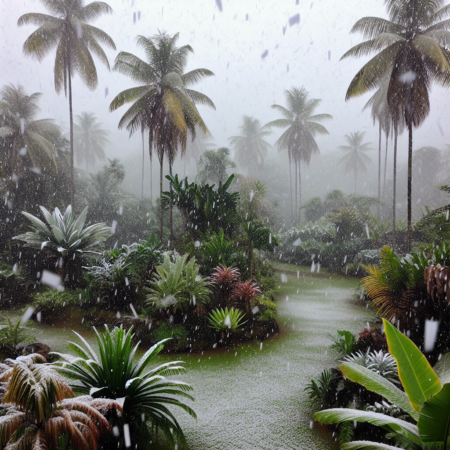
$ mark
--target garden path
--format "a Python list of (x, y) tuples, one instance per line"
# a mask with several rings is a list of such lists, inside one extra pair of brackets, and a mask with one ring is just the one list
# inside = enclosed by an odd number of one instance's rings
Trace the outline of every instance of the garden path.
[[(330, 342), (329, 333), (335, 335), (337, 330), (347, 329), (356, 332), (362, 329), (371, 314), (365, 307), (356, 305), (352, 298), (359, 283), (357, 279), (323, 273), (311, 274), (307, 268), (276, 263), (280, 287), (278, 307), (279, 320), (282, 330), (279, 336), (261, 343), (247, 344), (223, 352), (207, 352), (182, 356), (188, 370), (183, 379), (194, 387), (195, 402), (193, 406), (198, 416), (197, 422), (183, 413), (178, 416), (187, 436), (188, 446), (191, 450), (215, 449), (219, 450), (250, 449), (287, 449), (324, 450), (337, 449), (338, 445), (326, 428), (312, 422), (304, 388), (311, 378), (319, 375), (323, 369), (334, 364), (334, 355), (328, 353)], [(282, 283), (280, 275), (284, 272), (288, 282)]]

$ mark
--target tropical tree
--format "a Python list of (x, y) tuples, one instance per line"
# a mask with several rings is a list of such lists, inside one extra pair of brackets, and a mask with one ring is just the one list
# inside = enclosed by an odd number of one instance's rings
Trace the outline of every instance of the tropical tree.
[[(205, 95), (187, 87), (205, 77), (214, 75), (211, 71), (201, 68), (184, 73), (188, 54), (194, 50), (188, 45), (177, 47), (178, 33), (171, 37), (164, 32), (152, 37), (138, 36), (137, 43), (145, 51), (147, 62), (128, 52), (120, 52), (115, 61), (114, 69), (127, 76), (141, 85), (122, 91), (111, 101), (110, 110), (114, 111), (126, 103), (134, 103), (122, 117), (119, 123), (119, 128), (126, 127), (132, 135), (136, 130), (149, 130), (149, 151), (151, 160), (153, 147), (155, 148), (160, 164), (160, 196), (162, 199), (163, 169), (164, 155), (168, 158), (170, 175), (172, 175), (172, 166), (179, 148), (184, 154), (189, 131), (195, 139), (197, 127), (204, 133), (208, 132), (206, 126), (195, 104), (204, 104), (215, 108), (214, 103)], [(162, 239), (163, 225), (163, 211), (160, 207), (160, 236)], [(172, 207), (171, 205), (170, 227), (172, 235)]]
[(86, 227), (85, 223), (88, 210), (85, 208), (78, 218), (74, 217), (71, 206), (69, 205), (63, 215), (57, 207), (51, 214), (45, 207), (40, 206), (41, 211), (45, 219), (45, 223), (35, 216), (26, 212), (21, 212), (25, 217), (29, 219), (32, 224), (32, 230), (20, 235), (14, 237), (13, 239), (24, 241), (26, 247), (34, 248), (41, 251), (44, 250), (49, 254), (59, 269), (61, 276), (62, 283), (64, 283), (67, 275), (69, 275), (68, 266), (78, 255), (79, 260), (87, 256), (98, 255), (99, 246), (111, 235), (111, 228), (104, 223), (96, 223)]
[(122, 408), (118, 403), (108, 399), (94, 399), (88, 396), (73, 399), (74, 394), (72, 390), (54, 368), (46, 364), (37, 364), (37, 359), (46, 360), (39, 355), (34, 354), (27, 357), (20, 357), (5, 366), (5, 370), (0, 375), (1, 381), (7, 381), (6, 390), (2, 404), (3, 408), (0, 423), (0, 446), (5, 449), (22, 448), (44, 449), (73, 448), (87, 450), (96, 449), (100, 438), (112, 431), (109, 422), (103, 415), (111, 411), (122, 413)]
[[(314, 418), (322, 423), (341, 423), (353, 421), (372, 424), (381, 427), (388, 432), (385, 439), (394, 440), (394, 444), (401, 443), (403, 448), (418, 449), (444, 449), (448, 447), (449, 435), (449, 411), (450, 383), (443, 384), (422, 353), (411, 340), (401, 333), (388, 321), (383, 319), (384, 327), (388, 344), (389, 352), (395, 359), (397, 363), (399, 376), (403, 390), (390, 381), (367, 368), (353, 362), (344, 362), (339, 368), (347, 379), (362, 385), (367, 389), (380, 395), (392, 404), (400, 408), (405, 414), (405, 418), (396, 418), (382, 413), (344, 408), (334, 408), (315, 413)], [(345, 443), (340, 447), (345, 450), (356, 449), (383, 449), (392, 450), (400, 448), (395, 445), (364, 440)]]
[(389, 19), (373, 17), (365, 17), (357, 21), (350, 32), (361, 32), (365, 41), (351, 48), (342, 58), (363, 56), (376, 52), (378, 53), (364, 65), (352, 80), (346, 94), (346, 99), (363, 94), (380, 86), (382, 80), (388, 77), (387, 101), (394, 129), (404, 120), (408, 130), (408, 251), (410, 250), (412, 237), (411, 212), (412, 160), (413, 128), (421, 125), (430, 111), (429, 90), (433, 81), (447, 86), (450, 82), (450, 54), (446, 47), (450, 41), (449, 23), (450, 9), (442, 0), (422, 1), (385, 0)]
[(9, 85), (3, 87), (0, 93), (0, 146), (1, 150), (0, 161), (0, 176), (6, 178), (22, 175), (25, 169), (34, 167), (38, 170), (45, 167), (56, 170), (55, 145), (50, 141), (51, 137), (60, 134), (60, 129), (49, 119), (34, 120), (39, 108), (37, 103), (41, 93), (34, 93), (28, 96), (22, 86)]
[(370, 143), (362, 143), (365, 133), (366, 132), (355, 132), (345, 136), (348, 145), (339, 146), (340, 149), (345, 151), (347, 153), (341, 158), (340, 162), (345, 165), (345, 171), (353, 171), (355, 180), (354, 179), (355, 187), (355, 196), (356, 194), (356, 187), (357, 173), (361, 171), (365, 173), (367, 172), (367, 168), (372, 162), (370, 157), (365, 154), (366, 151), (370, 150)]
[[(271, 106), (279, 112), (284, 117), (270, 122), (265, 127), (270, 127), (274, 126), (286, 129), (276, 142), (279, 150), (287, 150), (289, 159), (289, 163), (294, 165), (295, 193), (295, 212), (294, 217), (297, 217), (298, 210), (301, 206), (301, 163), (303, 162), (309, 165), (311, 158), (313, 154), (319, 154), (319, 148), (315, 140), (316, 134), (328, 134), (327, 129), (319, 123), (321, 120), (333, 118), (328, 114), (314, 114), (315, 110), (322, 100), (316, 99), (308, 99), (308, 93), (304, 87), (299, 89), (295, 87), (285, 91), (287, 104), (287, 108), (277, 104)], [(290, 170), (291, 200), (292, 206), (292, 189), (291, 172)], [(297, 194), (299, 194), (299, 202), (297, 202)]]
[(207, 150), (199, 157), (198, 164), (201, 169), (197, 175), (200, 184), (225, 182), (229, 176), (227, 170), (231, 168), (235, 168), (236, 166), (229, 156), (231, 151), (226, 147), (222, 147), (216, 150)]
[(28, 13), (21, 16), (18, 21), (19, 26), (30, 24), (36, 25), (40, 27), (28, 37), (23, 46), (23, 53), (36, 57), (40, 63), (56, 46), (56, 54), (54, 70), (55, 89), (59, 93), (64, 87), (64, 93), (69, 95), (71, 184), (70, 183), (71, 204), (75, 206), (74, 197), (75, 193), (74, 178), (74, 140), (72, 100), (72, 78), (77, 71), (82, 80), (91, 90), (95, 89), (98, 83), (97, 71), (92, 56), (92, 52), (109, 68), (109, 63), (101, 44), (106, 45), (115, 50), (116, 48), (113, 40), (108, 34), (98, 28), (88, 24), (105, 13), (111, 13), (113, 9), (106, 3), (97, 1), (84, 5), (84, 0), (41, 0), (46, 8), (55, 15), (36, 13)]
[[(184, 435), (180, 425), (171, 411), (167, 406), (172, 405), (182, 408), (196, 419), (196, 413), (187, 405), (176, 397), (183, 397), (194, 400), (187, 392), (193, 388), (185, 383), (166, 378), (167, 376), (180, 374), (185, 371), (181, 361), (172, 361), (157, 366), (147, 371), (149, 365), (157, 361), (158, 356), (168, 339), (159, 342), (149, 349), (135, 362), (134, 357), (139, 347), (139, 343), (132, 347), (133, 336), (132, 329), (125, 331), (122, 327), (109, 330), (105, 324), (105, 332), (101, 334), (95, 329), (99, 353), (95, 352), (89, 344), (82, 336), (75, 332), (83, 345), (70, 343), (70, 348), (77, 356), (56, 353), (63, 360), (58, 369), (61, 374), (75, 381), (73, 388), (77, 393), (86, 394), (91, 392), (93, 397), (99, 399), (103, 398), (124, 399), (123, 407), (124, 421), (137, 431), (141, 428), (146, 432), (146, 419), (163, 432), (171, 443), (184, 440)], [(130, 433), (132, 437), (136, 434)]]
[(235, 149), (237, 162), (244, 168), (246, 169), (249, 175), (256, 176), (260, 171), (264, 165), (264, 160), (271, 145), (263, 139), (270, 134), (270, 131), (261, 126), (259, 121), (253, 117), (245, 116), (243, 118), (243, 123), (239, 128), (241, 135), (230, 137), (230, 144)]
[(74, 123), (74, 143), (76, 151), (78, 164), (79, 163), (84, 160), (86, 175), (88, 172), (88, 166), (94, 164), (97, 159), (102, 160), (105, 158), (104, 146), (110, 142), (107, 137), (109, 133), (108, 131), (102, 128), (102, 124), (98, 122), (94, 113), (83, 112), (75, 117), (78, 123)]

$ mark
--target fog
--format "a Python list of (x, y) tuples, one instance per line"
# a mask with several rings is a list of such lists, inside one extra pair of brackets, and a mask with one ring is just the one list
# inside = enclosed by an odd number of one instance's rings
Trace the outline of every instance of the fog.
[[(334, 118), (323, 123), (331, 134), (316, 138), (322, 155), (338, 151), (337, 147), (342, 144), (344, 135), (356, 131), (366, 131), (365, 140), (373, 143), (373, 180), (366, 180), (366, 186), (374, 185), (361, 193), (375, 195), (378, 127), (373, 125), (369, 111), (361, 112), (370, 94), (345, 102), (345, 93), (350, 81), (364, 62), (364, 58), (340, 60), (345, 51), (361, 40), (361, 35), (349, 33), (352, 26), (361, 16), (386, 16), (383, 1), (365, 1), (363, 9), (359, 0), (342, 2), (329, 0), (313, 1), (305, 0), (243, 2), (235, 0), (156, 1), (130, 0), (110, 0), (113, 15), (104, 15), (93, 23), (114, 38), (118, 51), (105, 48), (111, 67), (119, 51), (128, 51), (142, 57), (143, 53), (136, 45), (136, 35), (152, 36), (160, 30), (179, 34), (179, 45), (190, 44), (196, 52), (189, 56), (187, 70), (202, 67), (212, 70), (216, 75), (199, 82), (194, 88), (211, 97), (217, 108), (198, 107), (212, 135), (212, 140), (218, 147), (229, 145), (229, 137), (236, 134), (243, 115), (253, 116), (263, 124), (278, 117), (271, 107), (272, 103), (285, 104), (284, 91), (294, 86), (307, 88), (312, 98), (323, 99), (316, 113), (330, 113)], [(40, 117), (54, 118), (64, 129), (68, 129), (68, 101), (63, 94), (56, 94), (53, 81), (54, 51), (40, 63), (22, 54), (23, 42), (36, 27), (32, 25), (17, 27), (17, 19), (26, 12), (47, 12), (39, 1), (2, 1), (1, 6), (0, 84), (22, 84), (28, 93), (43, 92)], [(99, 78), (98, 88), (91, 92), (75, 74), (73, 86), (75, 115), (85, 111), (93, 111), (109, 132), (111, 144), (105, 151), (108, 158), (120, 157), (128, 170), (141, 163), (141, 137), (139, 133), (130, 138), (127, 130), (117, 130), (118, 123), (127, 107), (109, 113), (109, 103), (120, 91), (133, 85), (130, 79), (114, 71), (109, 72), (94, 56)], [(433, 85), (431, 96), (431, 113), (421, 127), (414, 131), (414, 148), (429, 145), (442, 149), (447, 142), (444, 110), (449, 94), (447, 90)], [(405, 132), (399, 139), (399, 161), (406, 160), (407, 136)], [(138, 191), (140, 185), (134, 185), (132, 177), (128, 176), (126, 183), (129, 189)], [(268, 140), (272, 145), (281, 133), (275, 128)], [(285, 152), (280, 158), (273, 149), (273, 155), (281, 165), (288, 158)], [(315, 182), (312, 191), (320, 189)]]

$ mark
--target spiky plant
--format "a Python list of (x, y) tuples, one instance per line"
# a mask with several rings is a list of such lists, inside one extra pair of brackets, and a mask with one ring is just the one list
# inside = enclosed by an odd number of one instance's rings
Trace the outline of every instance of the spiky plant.
[(77, 392), (83, 394), (91, 393), (94, 398), (124, 399), (123, 407), (124, 421), (136, 429), (140, 426), (145, 426), (144, 418), (161, 430), (173, 445), (176, 441), (184, 442), (184, 435), (180, 425), (172, 412), (168, 409), (169, 405), (180, 407), (196, 419), (196, 413), (187, 405), (176, 397), (183, 397), (194, 400), (187, 392), (192, 390), (191, 386), (185, 383), (165, 378), (166, 376), (177, 375), (185, 371), (181, 361), (174, 361), (162, 364), (148, 370), (148, 366), (156, 361), (167, 339), (159, 342), (145, 352), (139, 360), (133, 360), (140, 344), (132, 345), (133, 334), (132, 329), (125, 331), (122, 327), (111, 330), (105, 325), (105, 333), (100, 333), (94, 328), (96, 334), (99, 353), (95, 352), (85, 339), (75, 332), (82, 344), (70, 343), (70, 349), (78, 356), (56, 353), (63, 361), (57, 365), (59, 372), (75, 382), (72, 387)]
[(251, 308), (251, 301), (257, 294), (261, 294), (262, 292), (258, 285), (250, 280), (246, 282), (237, 282), (233, 288), (231, 297), (233, 301), (240, 305), (244, 305), (245, 308), (248, 314)]
[(111, 235), (110, 227), (107, 227), (105, 223), (97, 223), (89, 226), (85, 226), (85, 222), (87, 214), (87, 209), (86, 207), (77, 219), (74, 215), (70, 204), (63, 215), (57, 207), (51, 214), (47, 209), (40, 205), (46, 224), (35, 216), (26, 212), (21, 213), (29, 219), (33, 227), (32, 231), (16, 236), (13, 239), (24, 241), (26, 247), (34, 248), (40, 250), (45, 250), (58, 266), (63, 282), (65, 281), (68, 263), (77, 257), (82, 258), (99, 254), (100, 245)]
[(241, 327), (246, 322), (244, 313), (238, 309), (231, 308), (229, 309), (226, 307), (225, 309), (221, 308), (215, 309), (210, 313), (209, 318), (210, 327), (214, 329), (222, 332), (222, 340), (224, 339), (226, 330), (233, 331)]
[(240, 279), (240, 273), (238, 269), (234, 267), (227, 267), (221, 264), (219, 264), (214, 270), (210, 278), (213, 288), (218, 294), (220, 306), (223, 306), (227, 301), (231, 295), (234, 286)]
[(186, 309), (189, 304), (194, 305), (204, 303), (209, 297), (210, 293), (208, 281), (199, 275), (199, 266), (197, 265), (194, 257), (188, 261), (188, 254), (183, 256), (177, 255), (174, 262), (171, 261), (169, 254), (165, 254), (163, 264), (160, 266), (156, 267), (156, 272), (153, 276), (149, 284), (147, 303), (151, 304), (155, 302), (166, 306), (173, 305), (174, 310), (180, 309)]
[(102, 414), (106, 414), (111, 410), (122, 412), (120, 405), (112, 400), (95, 400), (89, 396), (72, 400), (73, 394), (72, 390), (54, 368), (46, 364), (36, 364), (33, 358), (18, 358), (14, 363), (8, 377), (8, 382), (3, 401), (5, 410), (0, 418), (0, 446), (5, 449), (22, 448), (30, 448), (59, 449), (62, 444), (69, 445), (73, 448), (88, 450), (97, 448), (97, 443), (102, 436), (111, 432), (110, 424)]

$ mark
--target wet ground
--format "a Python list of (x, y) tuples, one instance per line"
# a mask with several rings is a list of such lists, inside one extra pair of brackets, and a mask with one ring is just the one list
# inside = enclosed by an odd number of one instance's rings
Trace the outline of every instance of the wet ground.
[[(360, 331), (371, 314), (363, 307), (358, 306), (351, 300), (358, 285), (357, 279), (324, 273), (310, 274), (309, 269), (280, 264), (280, 268), (279, 320), (282, 330), (279, 336), (261, 343), (247, 344), (232, 349), (198, 354), (164, 355), (161, 360), (181, 359), (186, 362), (187, 374), (180, 378), (193, 386), (196, 402), (192, 405), (198, 416), (197, 421), (182, 411), (177, 411), (177, 416), (185, 432), (189, 450), (280, 449), (330, 450), (339, 448), (326, 428), (312, 423), (304, 389), (312, 377), (316, 376), (325, 368), (333, 365), (334, 355), (327, 353), (331, 342), (329, 334), (335, 335), (337, 330)], [(39, 325), (36, 338), (46, 343), (55, 351), (67, 351), (67, 339), (73, 339), (71, 331)], [(92, 340), (92, 333), (81, 328), (82, 334)], [(280, 274), (284, 272), (287, 277), (287, 283), (282, 283)]]

